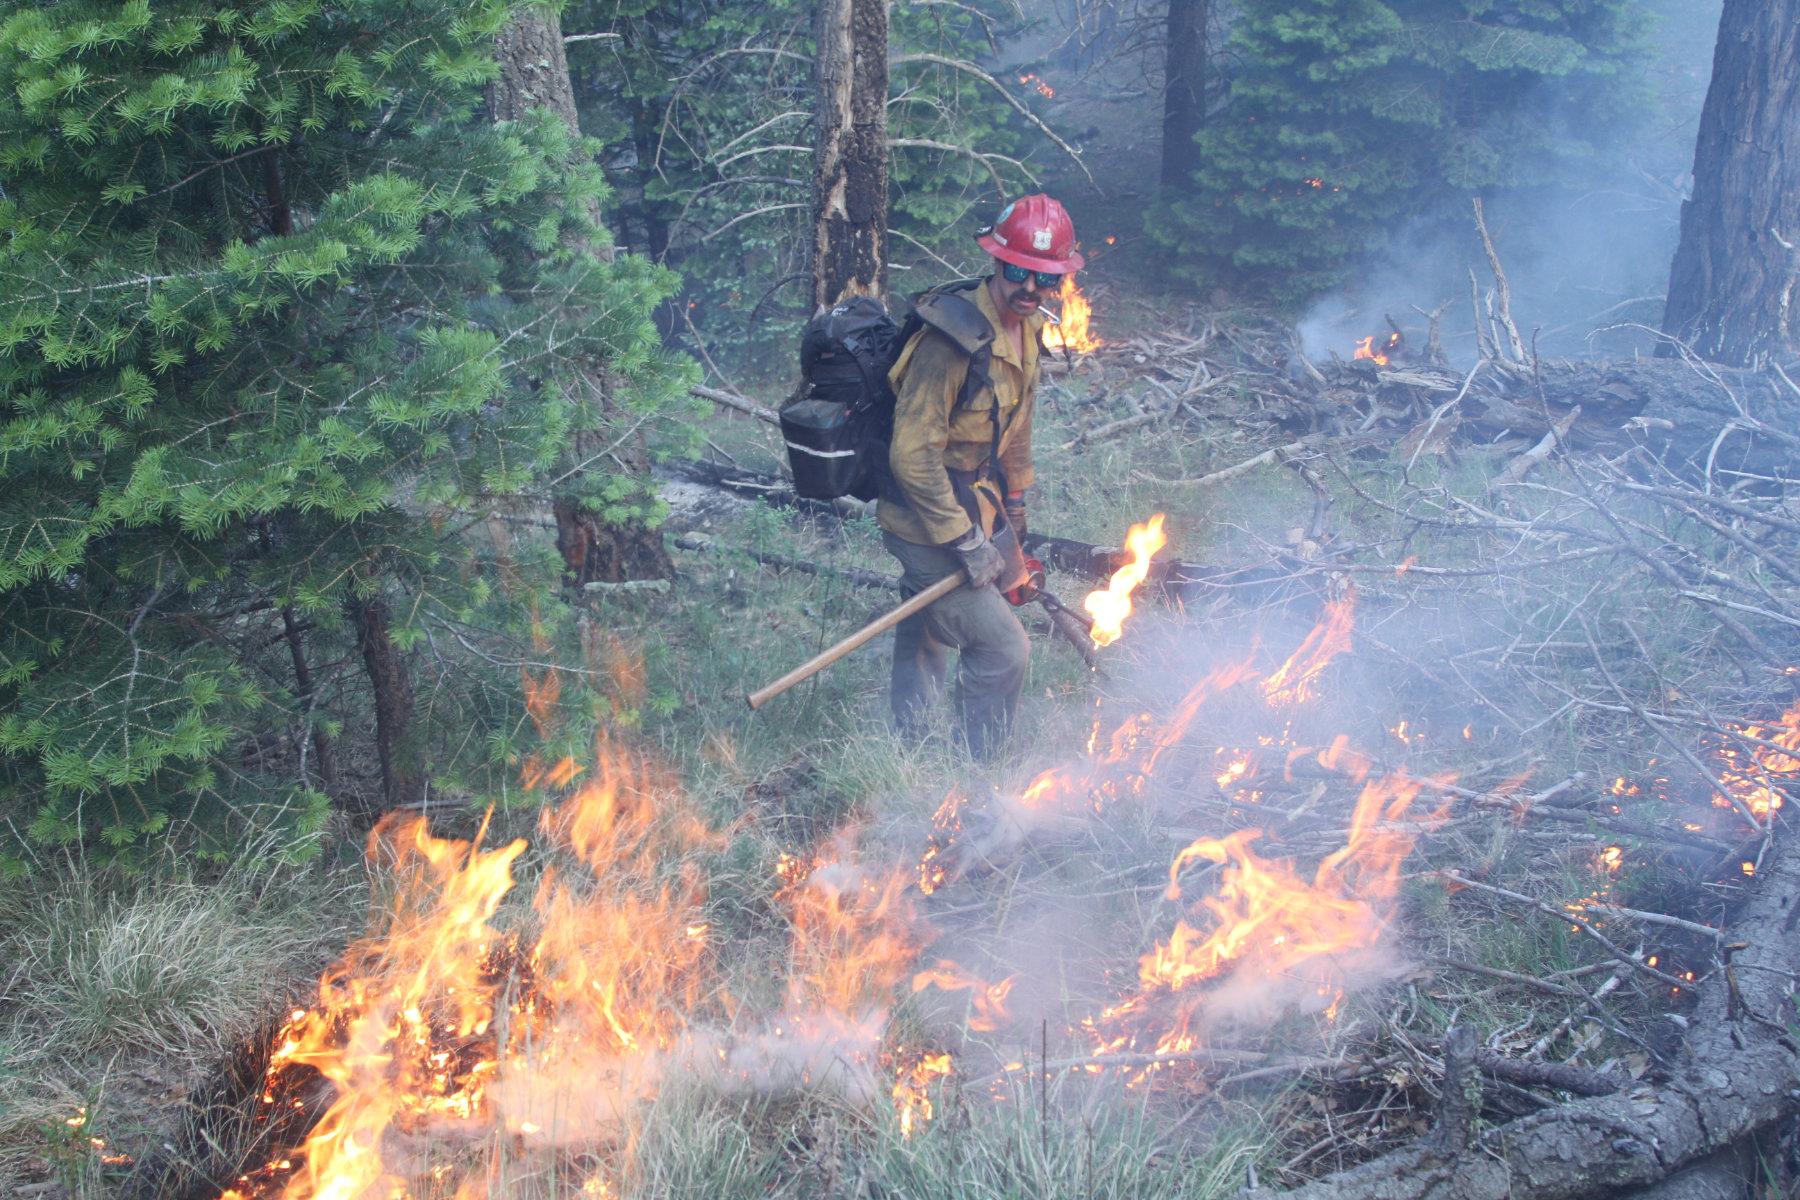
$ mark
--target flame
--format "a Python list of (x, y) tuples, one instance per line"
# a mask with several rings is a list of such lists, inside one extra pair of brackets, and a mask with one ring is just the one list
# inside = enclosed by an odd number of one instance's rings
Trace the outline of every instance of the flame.
[(1046, 98), (1053, 98), (1056, 94), (1054, 89), (1035, 73), (1026, 73), (1018, 76), (1018, 83), (1030, 86), (1042, 96)]
[(1309, 633), (1298, 649), (1264, 683), (1264, 695), (1272, 707), (1283, 707), (1303, 703), (1313, 698), (1315, 681), (1334, 658), (1352, 648), (1351, 634), (1354, 622), (1355, 593), (1352, 589), (1341, 598), (1327, 602), (1322, 619)]
[(1720, 807), (1738, 807), (1764, 822), (1784, 805), (1783, 787), (1800, 782), (1800, 701), (1796, 701), (1776, 722), (1732, 726), (1730, 731), (1753, 743), (1747, 755), (1736, 743), (1726, 743), (1717, 752), (1722, 765), (1718, 778), (1727, 794), (1714, 796), (1714, 804)]
[[(1175, 1019), (1161, 1028), (1152, 1023), (1157, 1055), (1191, 1047), (1199, 1040), (1193, 1022), (1209, 1025), (1255, 1016), (1266, 1019), (1270, 1008), (1333, 1014), (1349, 987), (1392, 973), (1393, 964), (1375, 951), (1392, 918), (1402, 865), (1420, 832), (1442, 818), (1442, 812), (1402, 825), (1426, 782), (1400, 774), (1362, 783), (1346, 844), (1321, 862), (1309, 881), (1289, 861), (1263, 858), (1250, 847), (1262, 836), (1258, 829), (1241, 830), (1221, 838), (1201, 838), (1183, 849), (1171, 863), (1167, 899), (1182, 899), (1182, 872), (1197, 861), (1221, 865), (1217, 890), (1179, 919), (1169, 937), (1139, 959), (1140, 992), (1108, 1010), (1092, 1028), (1153, 1016), (1172, 1006)], [(1137, 1044), (1132, 1034), (1112, 1034), (1103, 1044), (1103, 1051)], [(1353, 764), (1352, 779), (1366, 769), (1366, 762)]]
[[(1141, 955), (1127, 995), (1083, 1024), (1104, 1051), (1152, 1047), (1158, 1055), (1193, 1046), (1219, 1024), (1295, 1010), (1331, 1016), (1353, 986), (1391, 976), (1396, 964), (1385, 950), (1403, 859), (1438, 815), (1412, 814), (1425, 783), (1400, 773), (1376, 780), (1371, 761), (1341, 737), (1324, 749), (1296, 745), (1279, 715), (1249, 749), (1218, 746), (1196, 766), (1183, 749), (1213, 702), (1229, 692), (1273, 715), (1313, 698), (1321, 672), (1351, 645), (1355, 594), (1331, 602), (1294, 653), (1267, 675), (1250, 658), (1213, 667), (1167, 716), (1136, 712), (1106, 731), (1098, 718), (1083, 761), (1041, 773), (1017, 795), (997, 795), (976, 821), (962, 792), (944, 796), (924, 855), (914, 864), (864, 860), (854, 828), (778, 859), (770, 881), (788, 938), (760, 1010), (725, 992), (711, 961), (725, 938), (714, 935), (700, 862), (724, 841), (692, 811), (667, 772), (603, 739), (592, 763), (527, 764), (532, 787), (557, 788), (532, 837), (545, 863), (529, 905), (509, 903), (527, 843), (435, 837), (420, 816), (389, 817), (369, 843), (376, 888), (370, 929), (323, 977), (315, 1003), (295, 1010), (274, 1041), (263, 1097), (266, 1115), (293, 1106), (314, 1122), (310, 1134), (225, 1192), (227, 1200), (397, 1200), (408, 1197), (487, 1198), (494, 1153), (545, 1155), (559, 1193), (632, 1194), (637, 1123), (665, 1082), (676, 1077), (728, 1094), (823, 1092), (865, 1108), (890, 1100), (905, 1138), (938, 1113), (952, 1057), (936, 1049), (881, 1048), (899, 995), (931, 988), (966, 994), (968, 1031), (1005, 1030), (1014, 978), (989, 983), (948, 958), (920, 958), (932, 935), (913, 905), (957, 875), (1049, 823), (1084, 821), (1116, 800), (1142, 793), (1167, 756), (1243, 804), (1255, 803), (1261, 772), (1313, 758), (1357, 793), (1348, 839), (1310, 872), (1262, 852), (1256, 828), (1192, 841), (1170, 863), (1166, 897), (1180, 906), (1167, 933)], [(1087, 606), (1116, 633), (1163, 540), (1163, 514), (1130, 531), (1131, 560)], [(1800, 714), (1779, 750), (1759, 771), (1800, 764)], [(1207, 894), (1189, 898), (1197, 866), (1208, 867)], [(331, 1086), (318, 1096), (313, 1071)]]
[(971, 992), (971, 1012), (967, 1023), (970, 1030), (977, 1032), (993, 1032), (1010, 1018), (1004, 1005), (1017, 977), (1011, 976), (994, 984), (988, 984), (964, 971), (958, 964), (949, 960), (940, 960), (931, 967), (913, 975), (911, 987), (914, 994), (930, 986), (947, 991), (964, 990)]
[(1060, 291), (1060, 323), (1047, 323), (1042, 330), (1043, 344), (1050, 351), (1066, 351), (1083, 354), (1092, 353), (1105, 343), (1090, 332), (1089, 326), (1092, 314), (1089, 300), (1082, 294), (1072, 278), (1065, 278)]
[(1103, 647), (1112, 644), (1121, 634), (1124, 621), (1132, 611), (1131, 593), (1148, 577), (1152, 557), (1167, 543), (1163, 530), (1164, 514), (1157, 513), (1147, 523), (1132, 526), (1125, 543), (1132, 559), (1114, 572), (1106, 589), (1089, 593), (1083, 607), (1094, 619), (1091, 635), (1094, 645)]
[(1363, 338), (1357, 345), (1353, 353), (1353, 360), (1369, 360), (1378, 366), (1389, 366), (1391, 354), (1398, 349), (1404, 338), (1397, 331), (1390, 334), (1381, 350), (1377, 351), (1374, 347), (1374, 340), (1373, 336)]
[(934, 1115), (934, 1107), (929, 1095), (929, 1086), (935, 1081), (949, 1076), (952, 1071), (950, 1054), (925, 1052), (898, 1069), (896, 1081), (891, 1091), (900, 1123), (903, 1138), (910, 1138), (919, 1123), (930, 1121)]
[(917, 868), (919, 892), (924, 895), (931, 895), (949, 879), (952, 865), (946, 854), (962, 831), (961, 813), (963, 800), (959, 792), (952, 790), (934, 813), (932, 833)]
[[(313, 1004), (295, 1010), (275, 1038), (262, 1094), (262, 1117), (317, 1118), (302, 1141), (236, 1181), (229, 1200), (353, 1200), (424, 1195), (486, 1197), (484, 1153), (511, 1141), (552, 1155), (571, 1144), (628, 1154), (638, 1113), (673, 1073), (725, 1092), (823, 1090), (864, 1106), (880, 1097), (878, 1047), (894, 996), (916, 959), (918, 940), (901, 896), (903, 876), (855, 867), (847, 837), (831, 847), (843, 861), (784, 861), (777, 900), (790, 909), (786, 1002), (772, 1017), (723, 1023), (735, 1003), (707, 975), (710, 939), (698, 853), (721, 845), (664, 774), (604, 740), (592, 770), (546, 772), (582, 785), (542, 813), (537, 835), (551, 857), (526, 911), (499, 921), (526, 840), (489, 849), (481, 832), (468, 841), (434, 836), (420, 816), (389, 816), (372, 835), (369, 849), (375, 882), (369, 930), (324, 974)], [(590, 1167), (568, 1186), (603, 1196), (613, 1184)], [(331, 1085), (322, 1113), (310, 1111), (314, 1072)], [(702, 1024), (711, 1002), (722, 1020)]]

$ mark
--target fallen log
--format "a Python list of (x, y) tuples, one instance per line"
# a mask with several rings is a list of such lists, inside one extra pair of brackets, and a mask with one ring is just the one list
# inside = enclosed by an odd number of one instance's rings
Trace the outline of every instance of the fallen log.
[(1657, 1185), (1691, 1165), (1704, 1164), (1743, 1139), (1800, 1113), (1800, 1043), (1789, 1030), (1794, 998), (1793, 965), (1800, 957), (1800, 854), (1776, 846), (1757, 875), (1756, 888), (1725, 936), (1740, 947), (1729, 970), (1716, 971), (1700, 987), (1697, 1009), (1688, 1021), (1690, 1034), (1672, 1070), (1656, 1081), (1641, 1081), (1607, 1096), (1573, 1101), (1488, 1129), (1465, 1147), (1447, 1147), (1431, 1136), (1363, 1164), (1287, 1191), (1265, 1188), (1244, 1193), (1253, 1200), (1565, 1200)]
[[(1305, 579), (1317, 573), (1316, 565), (1267, 564), (1248, 567), (1230, 567), (1168, 559), (1154, 562), (1146, 585), (1169, 599), (1190, 602), (1228, 592), (1247, 592), (1254, 600), (1313, 592)], [(796, 496), (789, 482), (780, 476), (699, 460), (679, 460), (658, 466), (659, 475), (823, 517), (835, 518), (861, 514), (867, 507), (855, 500), (819, 501)], [(1032, 533), (1025, 538), (1025, 550), (1055, 568), (1103, 583), (1131, 558), (1124, 549)]]

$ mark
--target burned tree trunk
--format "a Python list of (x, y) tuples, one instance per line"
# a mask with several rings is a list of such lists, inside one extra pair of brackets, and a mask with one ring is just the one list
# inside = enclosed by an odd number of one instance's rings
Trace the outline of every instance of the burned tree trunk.
[(1800, 31), (1800, 0), (1725, 0), (1711, 83), (1697, 139), (1694, 196), (1683, 206), (1680, 243), (1674, 259), (1663, 328), (1709, 360), (1747, 366), (1800, 351)]
[[(377, 595), (366, 599), (353, 597), (346, 604), (374, 698), (376, 744), (383, 785), (383, 811), (423, 803), (427, 778), (407, 759), (407, 743), (412, 730), (415, 701), (409, 665), (392, 638), (390, 613), (385, 601)], [(374, 815), (365, 810), (351, 815), (366, 818)]]
[(1207, 23), (1209, 18), (1209, 0), (1169, 0), (1161, 158), (1161, 185), (1167, 191), (1179, 190), (1189, 185), (1201, 162), (1197, 137), (1205, 121), (1205, 80)]
[(886, 129), (888, 18), (885, 0), (820, 0), (817, 16), (817, 71), (815, 176), (813, 215), (813, 273), (815, 306), (829, 306), (848, 295), (882, 295), (886, 289), (888, 170)]
[[(576, 433), (569, 455), (580, 466), (567, 476), (566, 490), (552, 501), (558, 525), (557, 543), (565, 561), (565, 584), (576, 590), (591, 582), (667, 576), (672, 573), (672, 563), (660, 532), (639, 519), (607, 523), (580, 499), (580, 485), (596, 457), (603, 457), (612, 470), (641, 481), (645, 491), (650, 490), (649, 453), (643, 434), (632, 429), (632, 417), (616, 404), (614, 382), (598, 364), (588, 373), (594, 406), (600, 418), (596, 426)], [(489, 88), (489, 110), (494, 121), (513, 121), (538, 108), (548, 108), (577, 136), (580, 128), (559, 19), (553, 9), (532, 6), (520, 8), (496, 41), (500, 75)], [(571, 247), (602, 262), (613, 261), (612, 245), (593, 245), (583, 236)], [(600, 214), (596, 203), (589, 214), (598, 225)], [(607, 432), (615, 425), (626, 431), (623, 436)]]

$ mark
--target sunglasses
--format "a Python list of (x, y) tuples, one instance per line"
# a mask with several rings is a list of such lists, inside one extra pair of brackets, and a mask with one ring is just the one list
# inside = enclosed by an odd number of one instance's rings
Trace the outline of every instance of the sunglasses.
[(1029, 269), (1008, 263), (1001, 263), (1002, 275), (1006, 282), (1013, 284), (1022, 284), (1034, 275), (1039, 288), (1046, 290), (1057, 290), (1061, 285), (1065, 275), (1045, 272), (1034, 272)]

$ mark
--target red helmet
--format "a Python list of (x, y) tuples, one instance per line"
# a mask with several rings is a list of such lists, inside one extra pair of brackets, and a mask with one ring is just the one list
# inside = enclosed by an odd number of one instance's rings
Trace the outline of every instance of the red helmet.
[(1084, 259), (1079, 250), (1072, 221), (1059, 202), (1043, 194), (1031, 194), (1007, 205), (993, 225), (978, 236), (978, 244), (998, 260), (1031, 270), (1063, 274), (1079, 271), (1084, 265)]

